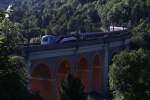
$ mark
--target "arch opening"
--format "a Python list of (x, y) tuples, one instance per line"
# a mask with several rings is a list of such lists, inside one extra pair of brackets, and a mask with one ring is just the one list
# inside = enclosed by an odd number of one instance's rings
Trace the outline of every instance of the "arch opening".
[(93, 65), (93, 87), (94, 91), (98, 92), (99, 94), (102, 90), (102, 68), (101, 59), (99, 54), (96, 54), (94, 58)]
[(89, 75), (88, 62), (86, 58), (85, 57), (81, 57), (79, 61), (79, 77), (81, 80), (84, 86), (84, 91), (87, 92), (88, 92), (89, 84)]
[(50, 74), (49, 70), (48, 65), (44, 64), (38, 64), (37, 67), (36, 65), (32, 71), (31, 76), (35, 78), (50, 78)]
[(66, 74), (68, 74), (70, 70), (70, 63), (68, 59), (64, 59), (60, 64), (58, 71), (60, 81), (61, 81), (65, 78)]
[(66, 58), (62, 60), (59, 66), (58, 72), (57, 75), (58, 73), (57, 84), (57, 95), (60, 96), (61, 83), (64, 79), (67, 74), (68, 74), (70, 70), (70, 65), (71, 67), (69, 60)]
[(50, 76), (50, 72), (48, 66), (49, 65), (43, 64), (37, 64), (39, 65), (35, 66), (31, 74), (31, 90), (33, 93), (37, 93), (44, 98), (42, 99), (44, 100), (50, 100), (51, 98), (51, 85)]

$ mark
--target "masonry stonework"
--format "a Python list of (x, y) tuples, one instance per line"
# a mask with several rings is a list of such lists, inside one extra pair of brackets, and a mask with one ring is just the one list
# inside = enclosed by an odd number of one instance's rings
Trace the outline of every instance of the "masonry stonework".
[(106, 37), (99, 39), (101, 40), (84, 41), (79, 44), (79, 43), (72, 43), (57, 45), (37, 46), (33, 46), (26, 48), (26, 56), (27, 66), (30, 77), (29, 85), (30, 91), (34, 92), (32, 93), (37, 93), (42, 96), (44, 100), (59, 100), (61, 82), (65, 77), (67, 73), (70, 73), (80, 78), (84, 86), (84, 91), (87, 93), (93, 93), (91, 92), (100, 93), (107, 93), (108, 91), (108, 73), (109, 69), (108, 67), (111, 60), (113, 54), (119, 52), (124, 49), (129, 45), (130, 41), (130, 34), (126, 33), (128, 34), (119, 35), (111, 37)]

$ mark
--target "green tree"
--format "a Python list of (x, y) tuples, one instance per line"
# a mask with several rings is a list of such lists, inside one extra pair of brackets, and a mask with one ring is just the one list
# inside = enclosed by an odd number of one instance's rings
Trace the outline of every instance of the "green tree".
[(75, 77), (70, 74), (68, 74), (66, 78), (62, 81), (61, 88), (61, 100), (86, 100), (86, 96), (85, 95), (83, 86), (80, 79), (79, 79)]
[[(12, 56), (15, 55), (13, 50), (15, 50), (14, 46), (16, 46), (16, 44), (18, 41), (17, 36), (13, 38), (14, 37), (10, 37), (15, 33), (15, 30), (13, 26), (13, 23), (9, 22), (12, 24), (4, 24), (6, 20), (7, 22), (8, 20), (3, 17), (0, 22), (0, 25), (3, 27), (0, 27), (1, 31), (0, 29), (0, 98), (3, 100), (41, 100), (41, 98), (39, 96), (30, 94), (27, 88), (27, 73), (26, 73), (24, 61), (22, 57), (16, 56)], [(4, 16), (3, 14), (2, 16)], [(0, 17), (1, 19), (1, 15)], [(6, 25), (6, 27), (4, 26)]]
[(132, 39), (131, 48), (134, 49), (142, 48), (150, 50), (150, 44), (149, 46), (150, 40), (150, 28), (149, 30), (150, 24), (148, 20), (140, 20), (140, 21), (137, 26), (133, 28), (133, 30), (134, 38)]
[(125, 23), (126, 23), (126, 24), (131, 22), (132, 26), (137, 25), (138, 22), (142, 19), (148, 19), (150, 18), (149, 13), (150, 4), (149, 6), (149, 0), (109, 0), (103, 8), (104, 9), (99, 9), (101, 10), (100, 14), (103, 20), (103, 24), (107, 25), (108, 24), (112, 23), (116, 23), (121, 25)]
[(110, 67), (109, 75), (110, 81), (109, 79), (110, 84), (110, 88), (113, 92), (114, 98), (114, 100), (149, 100), (150, 98), (150, 82), (149, 78), (150, 72), (149, 74), (150, 68), (150, 53), (149, 51), (145, 51), (141, 49), (137, 50), (139, 51), (133, 51), (129, 52), (125, 51), (120, 54), (115, 56), (113, 59), (113, 63)]

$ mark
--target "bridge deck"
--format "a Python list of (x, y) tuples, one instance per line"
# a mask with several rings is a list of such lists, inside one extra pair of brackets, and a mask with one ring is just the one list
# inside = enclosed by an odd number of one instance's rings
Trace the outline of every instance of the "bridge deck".
[(88, 45), (99, 44), (107, 43), (115, 41), (124, 40), (130, 38), (132, 36), (131, 32), (127, 31), (120, 31), (115, 34), (105, 34), (97, 38), (93, 39), (94, 38), (90, 39), (86, 39), (80, 40), (73, 42), (63, 43), (59, 43), (48, 45), (31, 45), (25, 46), (24, 45), (23, 50), (29, 52), (34, 52), (46, 50), (52, 50), (64, 48), (79, 47)]

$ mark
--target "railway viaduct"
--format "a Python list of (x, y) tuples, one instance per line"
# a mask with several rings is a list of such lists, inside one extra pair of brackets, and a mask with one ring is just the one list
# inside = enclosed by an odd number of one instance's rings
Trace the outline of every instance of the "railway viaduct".
[(44, 100), (58, 100), (59, 98), (60, 90), (60, 86), (61, 82), (64, 78), (67, 73), (70, 73), (80, 78), (85, 88), (84, 92), (89, 93), (93, 92), (100, 93), (107, 93), (108, 91), (108, 78), (109, 64), (111, 61), (113, 54), (117, 53), (127, 48), (130, 42), (131, 34), (129, 31), (121, 31), (117, 32), (112, 32), (111, 34), (107, 35), (107, 34), (100, 37), (98, 39), (94, 39), (86, 41), (67, 43), (62, 44), (44, 45), (34, 45), (26, 47), (24, 47), (25, 55), (25, 57), (27, 65), (28, 72), (30, 77), (29, 86), (30, 91), (35, 92), (33, 93), (38, 93), (42, 96)]

